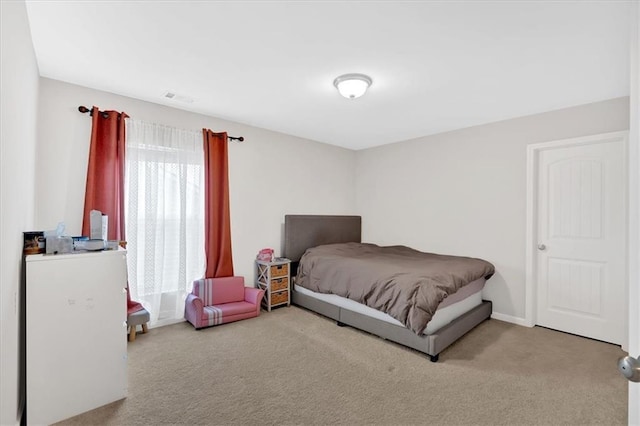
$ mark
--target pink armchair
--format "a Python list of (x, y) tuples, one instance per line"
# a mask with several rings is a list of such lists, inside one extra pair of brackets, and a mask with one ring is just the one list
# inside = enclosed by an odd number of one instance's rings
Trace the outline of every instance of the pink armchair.
[(264, 290), (244, 286), (244, 277), (225, 277), (223, 278), (205, 278), (194, 281), (192, 293), (187, 296), (185, 308), (185, 319), (191, 323), (196, 329), (256, 317), (260, 314), (260, 303), (264, 294)]

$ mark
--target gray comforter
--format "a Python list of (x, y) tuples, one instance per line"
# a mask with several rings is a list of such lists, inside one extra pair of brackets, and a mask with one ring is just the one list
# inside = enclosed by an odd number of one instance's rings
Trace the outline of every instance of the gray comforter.
[(334, 294), (351, 299), (388, 314), (402, 323), (416, 334), (421, 335), (442, 300), (468, 283), (483, 277), (487, 279), (494, 274), (494, 265), (481, 259), (424, 253), (404, 246), (381, 247), (373, 244), (354, 243), (324, 245), (308, 249), (301, 258), (295, 283), (315, 292)]

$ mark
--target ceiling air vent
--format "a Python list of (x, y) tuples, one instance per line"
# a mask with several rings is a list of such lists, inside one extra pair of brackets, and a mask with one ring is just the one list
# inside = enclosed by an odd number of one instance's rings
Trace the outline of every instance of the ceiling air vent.
[(193, 99), (183, 95), (177, 94), (173, 92), (168, 91), (164, 93), (163, 98), (173, 101), (185, 103), (194, 103)]

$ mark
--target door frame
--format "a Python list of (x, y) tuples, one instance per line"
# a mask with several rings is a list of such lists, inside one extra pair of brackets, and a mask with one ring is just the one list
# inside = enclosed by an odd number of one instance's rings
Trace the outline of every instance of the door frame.
[[(630, 76), (630, 120), (629, 155), (629, 231), (630, 236), (629, 249), (629, 296), (628, 307), (629, 313), (628, 347), (630, 356), (640, 357), (640, 267), (637, 263), (640, 259), (640, 81), (640, 5), (634, 1), (631, 5)], [(628, 382), (628, 421), (630, 425), (640, 425), (640, 383)]]
[[(622, 141), (625, 158), (628, 158), (629, 146), (628, 142), (629, 132), (625, 130), (588, 136), (559, 140), (527, 145), (526, 211), (525, 290), (526, 301), (525, 306), (525, 324), (530, 327), (535, 326), (537, 321), (537, 275), (536, 267), (537, 255), (538, 191), (538, 170), (540, 153), (546, 150), (599, 143), (604, 139), (618, 139)], [(625, 293), (629, 293), (629, 274), (625, 272)], [(627, 189), (625, 187), (624, 194), (625, 205), (628, 205)], [(628, 172), (625, 166), (625, 184), (628, 185)], [(626, 263), (628, 270), (629, 260), (629, 250), (627, 250)], [(624, 247), (628, 246), (628, 232), (624, 232), (627, 236)], [(626, 221), (627, 231), (629, 227), (628, 213)], [(627, 346), (627, 342), (623, 342), (623, 349)], [(629, 335), (625, 329), (624, 336)]]

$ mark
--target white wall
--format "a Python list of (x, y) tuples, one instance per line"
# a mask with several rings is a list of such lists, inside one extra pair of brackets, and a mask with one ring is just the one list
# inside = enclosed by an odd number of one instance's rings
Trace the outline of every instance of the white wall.
[(245, 143), (230, 142), (229, 159), (233, 256), (235, 273), (246, 277), (250, 285), (254, 275), (253, 261), (258, 250), (265, 247), (273, 247), (279, 255), (281, 248), (282, 226), (285, 214), (353, 214), (355, 209), (354, 180), (355, 152), (320, 143), (206, 116), (49, 79), (42, 78), (40, 85), (40, 112), (39, 143), (37, 153), (37, 179), (36, 228), (41, 229), (53, 229), (59, 221), (65, 221), (68, 235), (80, 234), (81, 228), (91, 121), (89, 115), (78, 113), (77, 106), (82, 105), (124, 111), (131, 117), (177, 127), (198, 130), (204, 127), (217, 131), (227, 131), (229, 135), (245, 137)]
[(18, 424), (19, 395), (18, 390), (19, 373), (18, 354), (19, 343), (18, 300), (23, 240), (22, 232), (33, 229), (37, 100), (39, 78), (24, 1), (2, 2), (0, 4), (1, 28), (0, 90), (1, 94), (0, 187), (0, 333), (0, 425)]
[(620, 98), (607, 101), (463, 129), (361, 151), (357, 154), (356, 193), (357, 212), (363, 216), (363, 240), (381, 244), (403, 244), (425, 251), (485, 258), (495, 265), (497, 272), (485, 288), (484, 297), (494, 302), (494, 312), (503, 318), (517, 321), (525, 317), (525, 268), (526, 148), (528, 144), (629, 129), (629, 98)]

